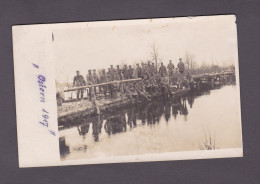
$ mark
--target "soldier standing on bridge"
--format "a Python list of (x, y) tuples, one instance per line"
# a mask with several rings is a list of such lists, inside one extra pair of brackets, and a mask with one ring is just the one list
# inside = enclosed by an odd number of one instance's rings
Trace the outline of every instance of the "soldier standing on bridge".
[(120, 80), (122, 80), (123, 76), (122, 75), (122, 69), (119, 68), (119, 65), (117, 65), (116, 73), (118, 74)]
[(171, 60), (169, 60), (169, 64), (167, 66), (168, 72), (170, 77), (171, 76), (173, 75), (174, 65), (173, 65)]
[(155, 74), (157, 73), (156, 68), (153, 62), (152, 65), (152, 73)]
[(162, 77), (166, 75), (167, 75), (167, 70), (165, 66), (164, 66), (162, 62), (161, 65), (159, 69), (159, 72), (161, 76)]
[(131, 66), (130, 64), (129, 66), (128, 73), (128, 77), (129, 79), (133, 79), (133, 72), (134, 72), (132, 67)]
[(170, 94), (169, 85), (169, 80), (167, 76), (163, 74), (163, 76), (162, 76), (160, 85), (161, 87), (161, 91), (163, 92), (164, 96), (165, 94), (168, 98)]
[(182, 58), (180, 58), (179, 61), (178, 65), (179, 71), (182, 75), (183, 74), (185, 69), (184, 63), (182, 62)]
[(151, 100), (151, 96), (148, 94), (147, 93), (144, 86), (143, 80), (140, 81), (135, 84), (135, 89), (138, 94), (142, 97), (149, 101)]
[[(83, 76), (79, 74), (81, 73), (78, 71), (76, 71), (76, 74), (78, 74), (74, 77), (73, 82), (73, 87), (76, 86), (74, 87), (78, 87), (86, 85), (86, 83)], [(81, 89), (77, 90), (77, 98), (78, 100), (80, 95), (82, 100), (83, 96), (84, 89)]]
[(127, 65), (124, 65), (124, 67), (122, 71), (124, 79), (128, 79), (128, 72)]
[(137, 78), (142, 78), (142, 70), (140, 66), (138, 65), (140, 64), (135, 64), (138, 66), (136, 68)]
[[(106, 83), (108, 81), (107, 78), (105, 71), (105, 68), (104, 70), (103, 68), (102, 73), (100, 77), (100, 83)], [(103, 85), (101, 89), (102, 89), (102, 92), (106, 98), (107, 86), (108, 85)]]
[[(92, 76), (93, 80), (93, 84), (98, 84), (99, 83), (99, 79), (96, 73), (96, 69), (93, 69), (93, 75)], [(96, 87), (94, 87), (94, 91), (96, 95)]]
[[(91, 72), (91, 70), (88, 70), (88, 73), (86, 77), (87, 81), (87, 85), (92, 85), (93, 83), (93, 78)], [(89, 88), (88, 95), (91, 100), (91, 88)]]
[(148, 62), (147, 67), (147, 69), (149, 76), (150, 77), (152, 73), (152, 65), (149, 63), (151, 63), (148, 59), (147, 64)]
[(113, 65), (110, 65), (110, 70), (113, 74), (115, 72), (115, 68), (114, 70)]
[(131, 102), (133, 103), (134, 102), (134, 98), (138, 97), (137, 96), (137, 93), (132, 82), (129, 82), (129, 84), (127, 84), (125, 91), (126, 91), (126, 95), (129, 99), (130, 97)]

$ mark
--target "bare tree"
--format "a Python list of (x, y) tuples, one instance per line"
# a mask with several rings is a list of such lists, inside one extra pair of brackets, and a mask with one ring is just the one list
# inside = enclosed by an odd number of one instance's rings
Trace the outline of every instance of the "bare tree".
[(156, 68), (156, 72), (159, 70), (157, 70), (159, 58), (158, 55), (158, 49), (155, 44), (155, 41), (152, 46), (152, 50), (151, 55), (152, 53), (152, 59), (155, 63)]
[(187, 66), (187, 68), (189, 71), (194, 69), (194, 65), (195, 61), (194, 60), (194, 56), (188, 52), (186, 52), (185, 57), (185, 63)]

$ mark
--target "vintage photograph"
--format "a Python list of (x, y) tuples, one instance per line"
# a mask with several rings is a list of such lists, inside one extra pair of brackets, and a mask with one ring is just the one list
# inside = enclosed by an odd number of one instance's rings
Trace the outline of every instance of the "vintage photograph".
[(75, 23), (53, 30), (52, 37), (53, 60), (55, 64), (55, 75), (59, 147), (61, 161), (81, 159), (104, 158), (114, 158), (120, 156), (129, 156), (150, 154), (171, 153), (186, 151), (195, 151), (208, 152), (225, 149), (242, 148), (241, 114), (240, 105), (236, 19), (235, 15), (224, 15), (222, 16), (210, 16), (129, 20)]

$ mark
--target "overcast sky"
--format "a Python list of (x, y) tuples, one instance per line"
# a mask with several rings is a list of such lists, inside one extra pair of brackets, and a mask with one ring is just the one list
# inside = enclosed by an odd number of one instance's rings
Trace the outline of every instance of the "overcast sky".
[(88, 69), (94, 69), (107, 68), (112, 64), (116, 65), (124, 63), (128, 64), (132, 64), (143, 61), (151, 60), (152, 45), (155, 44), (158, 49), (159, 58), (166, 64), (171, 59), (176, 66), (180, 57), (184, 58), (186, 52), (191, 53), (198, 65), (205, 63), (222, 65), (223, 63), (228, 64), (234, 64), (237, 60), (237, 45), (236, 20), (235, 16), (217, 16), (156, 19), (148, 19), (124, 21), (110, 21), (100, 22), (80, 23), (60, 24), (58, 29), (53, 30), (55, 40), (53, 43), (55, 63), (56, 63), (56, 80), (60, 82), (72, 81), (76, 70), (80, 70), (81, 74), (85, 77)]

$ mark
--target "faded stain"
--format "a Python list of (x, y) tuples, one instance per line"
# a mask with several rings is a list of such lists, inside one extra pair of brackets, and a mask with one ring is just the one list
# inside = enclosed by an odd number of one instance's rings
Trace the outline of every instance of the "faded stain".
[(113, 32), (114, 30), (116, 27), (117, 26), (113, 26), (112, 29)]

